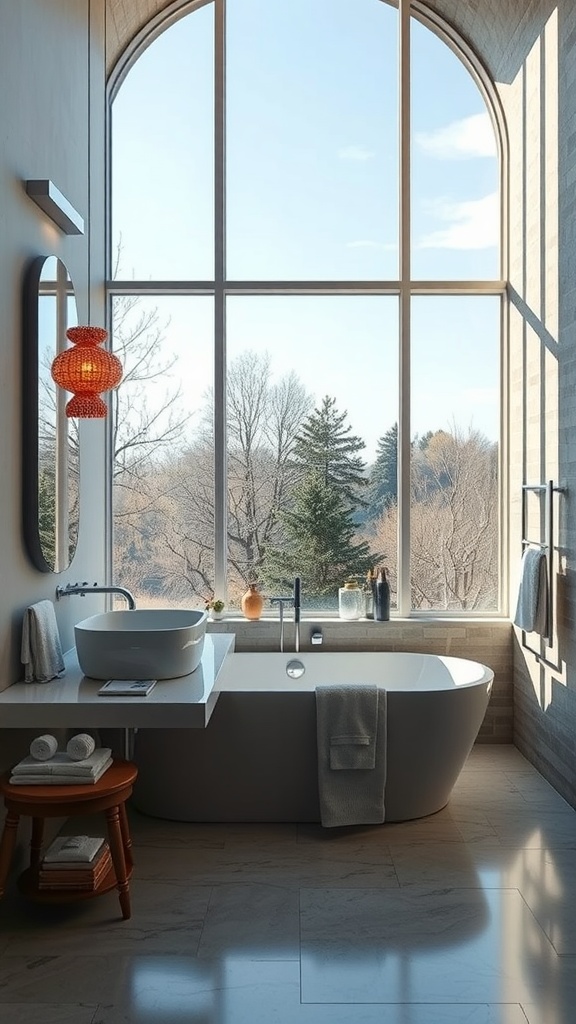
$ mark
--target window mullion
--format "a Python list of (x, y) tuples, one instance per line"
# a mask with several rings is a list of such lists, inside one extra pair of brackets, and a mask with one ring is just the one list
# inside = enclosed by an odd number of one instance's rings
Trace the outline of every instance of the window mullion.
[(214, 173), (215, 245), (214, 346), (214, 532), (214, 585), (215, 593), (224, 599), (226, 595), (227, 557), (227, 448), (226, 425), (226, 345), (225, 322), (226, 315), (224, 286), (225, 268), (225, 201), (226, 197), (225, 160), (225, 0), (215, 0), (215, 132)]
[(408, 616), (411, 607), (410, 568), (410, 338), (410, 308), (411, 304), (410, 281), (411, 270), (410, 257), (411, 212), (410, 201), (410, 0), (400, 0), (399, 5), (399, 154), (400, 212), (399, 235), (400, 271), (400, 306), (399, 313), (400, 335), (399, 371), (398, 494), (398, 544), (397, 603), (399, 616)]

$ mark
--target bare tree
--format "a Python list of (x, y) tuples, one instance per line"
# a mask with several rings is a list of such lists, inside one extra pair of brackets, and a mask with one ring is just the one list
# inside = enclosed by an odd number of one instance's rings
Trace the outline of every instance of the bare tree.
[[(496, 608), (497, 598), (498, 563), (497, 448), (479, 432), (470, 430), (466, 433), (454, 426), (451, 432), (438, 431), (427, 438), (425, 446), (414, 450), (412, 470), (411, 545), (411, 585), (413, 606), (419, 608), (475, 610)], [(389, 547), (396, 527), (397, 512), (395, 504), (382, 517), (375, 532), (382, 548)], [(394, 571), (390, 579), (395, 590)]]
[[(269, 357), (246, 351), (230, 365), (227, 384), (229, 600), (239, 599), (249, 581), (259, 576), (268, 548), (279, 529), (278, 514), (287, 506), (292, 489), (301, 472), (292, 455), (300, 425), (313, 404), (295, 373), (289, 373), (277, 382), (272, 382)], [(120, 496), (126, 507), (126, 517), (117, 519), (117, 533), (124, 551), (128, 542), (147, 590), (153, 590), (160, 577), (164, 594), (174, 600), (188, 600), (214, 596), (214, 484), (213, 395), (208, 392), (193, 443), (167, 447), (150, 460), (144, 460), (135, 477), (137, 495), (147, 499), (132, 513), (131, 489), (126, 487)]]
[(294, 372), (285, 376), (276, 384), (272, 384), (269, 356), (246, 351), (232, 365), (229, 372), (227, 390), (228, 412), (228, 532), (231, 584), (243, 590), (248, 582), (256, 578), (263, 564), (266, 550), (277, 532), (279, 512), (286, 506), (288, 495), (301, 474), (293, 457), (298, 431), (312, 406), (312, 399)]
[(165, 501), (167, 481), (159, 469), (167, 458), (183, 448), (191, 413), (185, 409), (181, 384), (174, 379), (178, 356), (167, 354), (162, 340), (169, 323), (161, 323), (157, 308), (144, 305), (139, 297), (119, 296), (114, 299), (113, 316), (114, 350), (123, 364), (124, 372), (120, 386), (112, 395), (112, 416), (114, 561), (115, 573), (124, 580), (131, 576), (131, 584), (138, 592), (144, 585), (143, 581), (163, 577), (161, 559), (155, 551), (154, 525)]

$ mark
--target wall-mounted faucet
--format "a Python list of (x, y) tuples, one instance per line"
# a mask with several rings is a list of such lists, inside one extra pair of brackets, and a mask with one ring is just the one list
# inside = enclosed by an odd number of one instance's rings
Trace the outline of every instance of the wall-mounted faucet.
[(91, 584), (85, 581), (83, 583), (69, 584), (64, 587), (57, 586), (56, 591), (56, 599), (76, 594), (84, 597), (86, 594), (99, 593), (120, 594), (126, 599), (129, 609), (133, 611), (136, 607), (136, 602), (132, 593), (125, 588), (117, 586), (99, 586), (97, 583)]
[(293, 607), (294, 611), (295, 637), (295, 652), (299, 652), (300, 648), (300, 623), (301, 601), (301, 581), (300, 577), (295, 577), (293, 587), (293, 593), (292, 597), (286, 596), (271, 597), (270, 601), (271, 605), (278, 604), (279, 608), (280, 636), (280, 652), (284, 652), (284, 606)]
[(317, 628), (312, 630), (310, 637), (310, 641), (312, 646), (321, 646), (323, 643), (323, 635), (320, 629)]
[(280, 652), (283, 653), (284, 649), (284, 606), (291, 606), (293, 603), (293, 598), (287, 596), (272, 597), (270, 600), (271, 605), (278, 604), (279, 608), (280, 636)]

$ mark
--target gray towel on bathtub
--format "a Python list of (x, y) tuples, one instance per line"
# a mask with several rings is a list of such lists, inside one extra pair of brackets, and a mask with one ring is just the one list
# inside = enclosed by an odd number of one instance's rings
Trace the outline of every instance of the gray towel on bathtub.
[(385, 815), (384, 792), (386, 777), (386, 692), (373, 684), (350, 684), (337, 686), (325, 685), (316, 687), (318, 774), (321, 820), (323, 826), (330, 827), (358, 824), (383, 823)]

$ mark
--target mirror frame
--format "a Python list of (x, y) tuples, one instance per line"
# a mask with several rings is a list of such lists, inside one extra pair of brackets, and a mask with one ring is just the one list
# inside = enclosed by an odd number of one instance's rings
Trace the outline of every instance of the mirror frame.
[[(22, 526), (25, 548), (34, 566), (42, 572), (56, 574), (68, 568), (73, 556), (69, 560), (68, 565), (58, 569), (47, 562), (41, 543), (39, 525), (39, 370), (39, 305), (41, 277), (47, 261), (53, 259), (65, 265), (59, 256), (53, 253), (33, 258), (25, 270), (23, 290), (22, 325)], [(72, 280), (66, 267), (68, 277)]]

